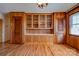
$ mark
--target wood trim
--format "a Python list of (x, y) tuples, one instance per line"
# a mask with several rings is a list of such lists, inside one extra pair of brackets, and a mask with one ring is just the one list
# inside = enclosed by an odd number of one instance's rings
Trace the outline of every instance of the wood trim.
[(51, 19), (52, 23), (51, 26), (52, 24), (51, 28), (52, 26), (51, 33), (55, 34), (54, 33), (54, 13), (52, 13), (52, 21)]
[(67, 21), (68, 25), (67, 23), (68, 28), (67, 29), (68, 35), (70, 35), (69, 32), (70, 28), (69, 27), (69, 17), (74, 14), (78, 12), (79, 12), (79, 7), (76, 7), (76, 8), (67, 13)]
[[(66, 33), (63, 33), (63, 38), (62, 42), (58, 42), (57, 34), (55, 30), (56, 30), (57, 27), (56, 22), (58, 23), (58, 20), (63, 20), (61, 19), (66, 20), (65, 18), (65, 14), (67, 13), (63, 12), (55, 12), (54, 15), (54, 29), (55, 41), (54, 39), (55, 43), (65, 43), (66, 39), (65, 38)], [(65, 29), (65, 31), (66, 31), (66, 30)]]
[(31, 14), (35, 15), (39, 15), (37, 14), (42, 15), (51, 15), (53, 13), (26, 13), (26, 15), (33, 15)]
[(79, 37), (74, 35), (70, 35), (69, 32), (70, 29), (69, 24), (69, 17), (74, 14), (78, 12), (79, 12), (79, 6), (75, 8), (68, 12), (66, 15), (67, 20), (66, 21), (66, 35), (67, 39), (66, 37), (66, 43), (71, 46), (75, 48), (79, 49)]
[[(9, 12), (8, 14), (6, 14), (6, 23), (5, 24), (10, 21), (10, 24), (7, 24), (6, 26), (9, 26), (9, 25), (12, 26), (11, 24), (11, 20), (13, 16), (21, 16), (23, 19), (22, 19), (22, 39), (24, 43), (24, 21), (26, 17), (25, 17), (25, 13), (24, 12)], [(5, 36), (6, 36), (6, 40), (7, 40), (7, 36), (9, 36), (9, 39), (12, 36), (7, 34), (7, 31)], [(11, 30), (12, 28), (10, 27), (10, 34), (11, 34), (12, 30)], [(7, 30), (7, 27), (6, 27)], [(11, 40), (10, 43), (11, 43)], [(9, 16), (7, 17), (7, 16)], [(7, 35), (7, 36), (6, 36)]]
[(2, 19), (0, 19), (0, 43), (2, 43), (2, 29), (3, 23)]
[(76, 4), (76, 5), (69, 9), (66, 13), (70, 12), (75, 9), (79, 7), (79, 3)]
[(79, 6), (77, 6), (77, 7), (73, 9), (66, 13), (69, 15), (69, 16), (78, 12), (79, 12)]

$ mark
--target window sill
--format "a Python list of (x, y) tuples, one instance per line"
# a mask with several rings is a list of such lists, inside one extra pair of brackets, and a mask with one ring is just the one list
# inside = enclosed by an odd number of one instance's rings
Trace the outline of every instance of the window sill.
[(79, 35), (69, 34), (69, 36), (72, 36), (79, 37)]

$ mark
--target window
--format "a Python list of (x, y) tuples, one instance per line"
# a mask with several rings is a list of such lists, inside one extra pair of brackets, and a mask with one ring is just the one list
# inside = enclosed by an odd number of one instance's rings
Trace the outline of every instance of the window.
[(76, 13), (70, 16), (70, 34), (75, 35), (79, 35), (79, 12)]

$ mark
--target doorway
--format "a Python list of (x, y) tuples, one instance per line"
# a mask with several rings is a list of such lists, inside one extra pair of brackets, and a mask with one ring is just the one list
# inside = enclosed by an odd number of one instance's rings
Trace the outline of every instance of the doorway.
[(11, 43), (21, 44), (22, 42), (22, 17), (20, 16), (13, 16), (12, 19), (12, 32), (11, 39)]

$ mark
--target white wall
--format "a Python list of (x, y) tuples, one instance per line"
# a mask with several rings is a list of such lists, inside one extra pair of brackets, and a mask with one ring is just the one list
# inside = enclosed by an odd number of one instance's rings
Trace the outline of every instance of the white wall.
[(4, 19), (5, 21), (4, 16), (0, 11), (0, 18), (1, 18), (3, 23), (2, 24), (2, 42), (5, 42), (5, 24)]

